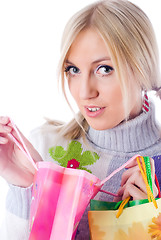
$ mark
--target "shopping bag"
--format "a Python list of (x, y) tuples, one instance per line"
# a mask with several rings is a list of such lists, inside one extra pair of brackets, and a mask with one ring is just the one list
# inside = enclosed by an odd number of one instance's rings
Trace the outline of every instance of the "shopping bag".
[(29, 240), (38, 240), (50, 239), (54, 240), (61, 239), (69, 240), (74, 238), (78, 224), (91, 198), (95, 196), (99, 190), (99, 187), (95, 184), (98, 183), (99, 179), (93, 175), (83, 170), (78, 170), (67, 168), (65, 168), (55, 164), (47, 162), (39, 162), (37, 166), (38, 166), (38, 170), (35, 177), (33, 188), (33, 193), (31, 206), (30, 225), (31, 232), (30, 235)]
[[(157, 210), (154, 206), (152, 202), (125, 208), (119, 218), (116, 218), (116, 214), (118, 210), (99, 210), (89, 211), (88, 216), (90, 230), (90, 234), (91, 240), (142, 240), (161, 239), (161, 199), (156, 200), (158, 206)], [(103, 203), (103, 208), (105, 207), (105, 203)], [(100, 208), (101, 203), (99, 203)]]
[[(89, 210), (88, 215), (90, 234), (90, 239), (93, 240), (137, 240), (135, 239), (144, 240), (157, 239), (161, 239), (161, 198), (156, 199), (156, 206), (154, 201), (149, 201), (153, 199), (148, 194), (148, 199), (132, 201), (127, 201), (124, 207), (123, 211), (119, 217), (117, 217), (118, 211), (123, 202), (106, 202), (94, 200), (91, 200), (90, 205), (90, 212)], [(148, 185), (152, 181), (149, 179)], [(148, 181), (149, 175), (147, 179)]]

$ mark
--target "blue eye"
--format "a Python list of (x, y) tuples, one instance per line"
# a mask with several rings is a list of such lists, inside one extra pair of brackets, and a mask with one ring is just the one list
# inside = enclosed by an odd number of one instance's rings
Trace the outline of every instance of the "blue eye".
[(80, 73), (80, 72), (79, 68), (78, 68), (74, 66), (67, 66), (65, 69), (65, 73), (72, 75), (75, 75)]
[(106, 76), (110, 74), (114, 69), (110, 66), (106, 65), (101, 65), (99, 66), (98, 66), (95, 72), (97, 75)]

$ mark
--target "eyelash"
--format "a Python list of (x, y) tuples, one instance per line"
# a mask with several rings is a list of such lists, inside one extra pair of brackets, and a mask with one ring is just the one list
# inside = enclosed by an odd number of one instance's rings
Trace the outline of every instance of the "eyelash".
[[(101, 75), (101, 77), (107, 76), (108, 75), (114, 70), (111, 66), (107, 65), (99, 65), (94, 72), (94, 74)], [(68, 76), (68, 74), (72, 76), (76, 75), (74, 74), (78, 74), (79, 73), (72, 74), (71, 72), (70, 74), (70, 69), (72, 69), (72, 68), (76, 70), (76, 71), (80, 71), (79, 68), (78, 68), (75, 66), (72, 65), (70, 66), (65, 67), (64, 73), (65, 72)], [(109, 70), (106, 71), (109, 71), (105, 74), (99, 73), (97, 73), (101, 68), (105, 68)]]
[(77, 70), (80, 71), (79, 68), (76, 67), (71, 65), (72, 66), (67, 66), (64, 71), (67, 75), (68, 74), (75, 75), (73, 74), (70, 73), (70, 69), (72, 69), (72, 68)]
[(104, 68), (108, 71), (107, 74), (98, 74), (98, 75), (107, 76), (108, 75), (114, 70), (111, 66), (107, 65), (100, 65), (96, 68), (95, 72), (96, 74), (98, 73), (96, 72), (102, 68), (103, 69)]

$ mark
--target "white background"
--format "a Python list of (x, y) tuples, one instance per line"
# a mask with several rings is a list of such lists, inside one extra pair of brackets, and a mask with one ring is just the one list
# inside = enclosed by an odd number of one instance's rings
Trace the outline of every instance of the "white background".
[[(52, 0), (26, 0), (10, 0), (0, 0), (0, 115), (7, 115), (11, 117), (27, 137), (32, 129), (44, 122), (44, 117), (68, 121), (72, 118), (72, 114), (64, 99), (58, 90), (56, 70), (59, 57), (60, 42), (63, 29), (70, 16), (82, 7), (94, 1), (90, 0), (62, 0), (56, 1)], [(160, 0), (149, 1), (145, 0), (133, 0), (133, 2), (142, 8), (147, 14), (151, 20), (155, 30), (159, 46), (159, 51), (161, 51), (161, 31), (160, 24), (161, 20), (160, 5)], [(0, 223), (4, 213), (4, 205), (7, 188), (6, 182), (0, 179)], [(160, 122), (159, 109), (161, 105), (157, 100), (157, 117)]]

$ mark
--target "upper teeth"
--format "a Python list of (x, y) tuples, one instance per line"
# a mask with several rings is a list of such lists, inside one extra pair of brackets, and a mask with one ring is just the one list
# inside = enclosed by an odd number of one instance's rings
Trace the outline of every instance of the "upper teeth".
[(88, 108), (89, 111), (94, 112), (100, 110), (102, 108)]

